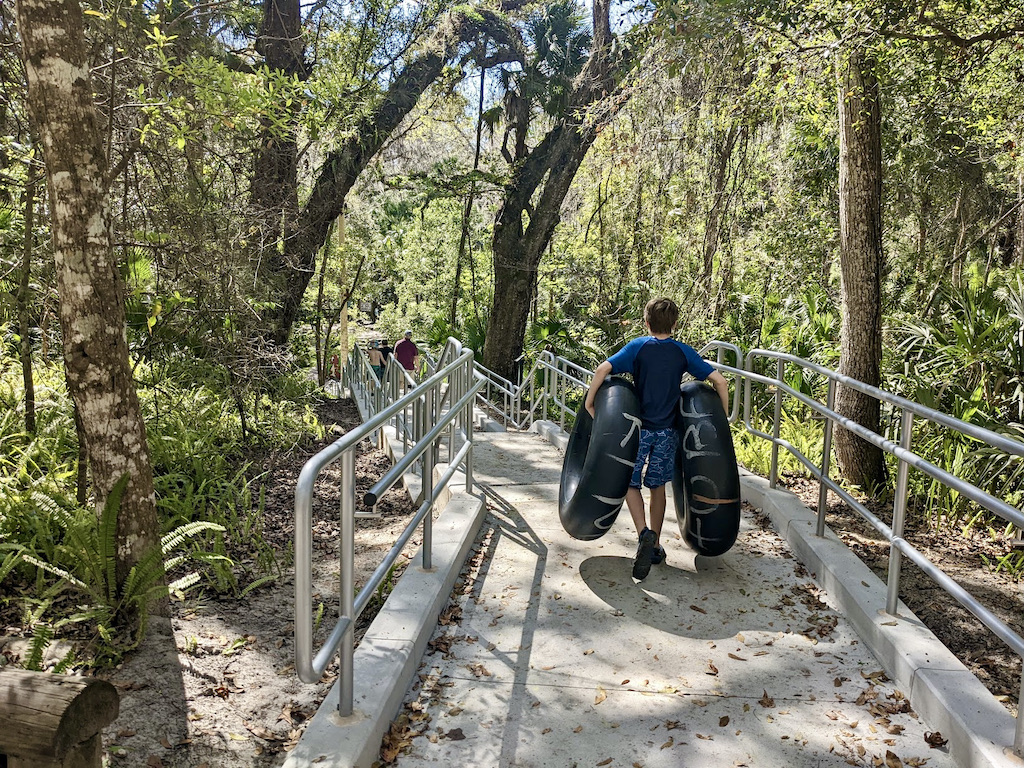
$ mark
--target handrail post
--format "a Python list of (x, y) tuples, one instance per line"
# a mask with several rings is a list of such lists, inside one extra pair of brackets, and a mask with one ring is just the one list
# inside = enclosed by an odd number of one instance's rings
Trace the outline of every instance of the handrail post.
[(1013, 751), (1017, 756), (1024, 757), (1024, 717), (1021, 713), (1021, 705), (1024, 704), (1024, 672), (1022, 672), (1022, 677), (1021, 686), (1018, 698), (1018, 713), (1016, 723), (1014, 746)]
[(548, 400), (550, 384), (550, 369), (548, 365), (545, 365), (544, 370), (543, 392), (542, 399), (542, 420), (548, 420)]
[[(821, 466), (821, 476), (819, 480), (818, 515), (816, 531), (816, 535), (820, 537), (824, 536), (827, 506), (827, 496), (828, 488), (825, 481), (829, 478), (832, 445), (833, 423), (831, 419), (826, 417), (824, 421), (824, 429)], [(835, 395), (835, 380), (829, 378), (826, 405), (829, 411), (833, 410)]]
[[(434, 485), (433, 476), (437, 446), (436, 440), (430, 442), (423, 454), (423, 470), (422, 479), (423, 503), (428, 506), (428, 510), (423, 519), (422, 527), (422, 569), (428, 571), (432, 569), (432, 530), (434, 495)], [(428, 425), (423, 433), (430, 430)]]
[[(340, 585), (339, 608), (341, 617), (354, 617), (355, 607), (354, 547), (355, 529), (355, 462), (353, 449), (345, 450), (341, 458), (341, 493), (339, 558), (340, 562)], [(354, 620), (345, 632), (339, 647), (339, 697), (338, 712), (341, 717), (351, 716), (353, 712), (354, 681), (353, 677), (354, 635)]]
[(561, 384), (561, 393), (556, 389), (555, 401), (559, 403), (558, 410), (558, 429), (565, 429), (565, 378), (568, 374), (568, 369), (562, 370), (562, 364), (558, 363), (558, 380)]
[[(896, 544), (896, 539), (902, 539), (904, 531), (907, 504), (909, 464), (901, 458), (898, 467), (894, 504), (892, 532), (892, 539), (890, 547), (886, 612), (893, 616), (897, 615), (898, 596), (901, 572), (901, 553)], [(905, 409), (902, 414), (900, 444), (903, 449), (909, 450), (912, 441), (913, 413)]]
[[(472, 493), (472, 460), (474, 448), (472, 414), (473, 403), (470, 400), (466, 405), (466, 414), (465, 419), (466, 439), (470, 442), (470, 446), (467, 450), (464, 462), (464, 468), (466, 481), (465, 488), (467, 493)], [(467, 361), (465, 374), (466, 380), (466, 391), (468, 392), (473, 383), (474, 360), (472, 357)]]
[(776, 386), (773, 423), (773, 439), (771, 451), (770, 476), (769, 475), (770, 488), (775, 489), (778, 481), (778, 462), (779, 442), (781, 431), (782, 397), (783, 393), (780, 385), (784, 383), (785, 361), (780, 358), (777, 362), (777, 381), (779, 385)]

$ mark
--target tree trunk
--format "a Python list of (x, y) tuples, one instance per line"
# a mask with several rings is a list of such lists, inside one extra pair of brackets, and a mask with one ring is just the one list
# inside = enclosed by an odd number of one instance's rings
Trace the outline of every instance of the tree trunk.
[(283, 258), (285, 274), (283, 293), (272, 333), (273, 340), (281, 345), (286, 342), (298, 314), (302, 299), (314, 272), (316, 255), (325, 242), (333, 221), (343, 210), (346, 196), (361, 173), (413, 107), (429, 85), (434, 82), (462, 44), (484, 34), (504, 40), (505, 28), (499, 17), (488, 11), (475, 9), (470, 13), (461, 9), (438, 25), (438, 32), (423, 48), (423, 52), (399, 73), (378, 105), (362, 118), (351, 132), (351, 138), (329, 154), (317, 172), (309, 198), (299, 213), (293, 234), (285, 239)]
[(732, 121), (724, 134), (711, 160), (711, 184), (712, 202), (708, 211), (703, 244), (703, 267), (701, 277), (706, 286), (710, 286), (714, 265), (714, 259), (719, 247), (722, 223), (728, 207), (729, 198), (727, 190), (729, 164), (741, 130), (738, 121)]
[[(612, 118), (625, 101), (623, 94), (606, 101), (600, 114), (587, 114), (613, 91), (611, 37), (609, 18), (609, 0), (597, 0), (593, 5), (593, 43), (590, 56), (576, 83), (563, 115), (534, 149), (516, 157), (515, 170), (503, 193), (503, 201), (496, 218), (492, 240), (494, 267), (494, 296), (484, 348), (484, 361), (489, 368), (505, 378), (514, 379), (517, 369), (516, 360), (522, 354), (531, 298), (540, 260), (559, 220), (560, 207), (585, 156), (603, 124)], [(529, 224), (524, 227), (523, 218), (529, 213)]]
[(20, 340), (20, 352), (23, 380), (25, 407), (25, 427), (28, 434), (33, 435), (36, 430), (35, 400), (31, 345), (29, 309), (31, 264), (34, 247), (34, 221), (35, 195), (37, 179), (33, 177), (31, 167), (24, 191), (24, 233), (21, 276), (17, 298)]
[[(881, 289), (882, 245), (882, 199), (881, 120), (878, 83), (874, 73), (874, 63), (861, 49), (855, 49), (838, 68), (838, 108), (840, 148), (839, 175), (840, 251), (842, 310), (840, 373), (873, 386), (879, 386), (882, 346)], [(885, 477), (881, 450), (841, 428), (835, 435), (836, 459), (846, 481), (871, 491), (878, 487)], [(836, 397), (836, 412), (877, 433), (879, 429), (879, 401), (849, 388), (839, 386)]]
[(107, 157), (104, 152), (100, 118), (95, 109), (91, 87), (82, 10), (77, 0), (17, 0), (16, 8), (28, 85), (28, 103), (35, 134), (40, 137), (51, 206), (51, 223), (68, 389), (79, 412), (85, 437), (97, 512), (101, 512), (115, 483), (127, 473), (130, 480), (121, 500), (117, 526), (116, 578), (120, 587), (132, 566), (159, 542), (152, 473), (145, 431), (128, 356), (123, 287), (113, 252)]
[[(260, 224), (258, 272), (262, 283), (277, 294), (283, 289), (285, 275), (290, 266), (280, 245), (292, 237), (299, 210), (297, 165), (298, 149), (295, 124), (299, 107), (297, 100), (293, 100), (293, 107), (286, 108), (288, 129), (285, 133), (273, 128), (274, 122), (268, 118), (263, 121), (263, 129), (255, 155), (251, 193), (256, 216)], [(305, 81), (309, 76), (301, 25), (302, 20), (299, 0), (264, 0), (262, 24), (256, 41), (257, 51), (262, 54), (265, 65), (272, 72)]]

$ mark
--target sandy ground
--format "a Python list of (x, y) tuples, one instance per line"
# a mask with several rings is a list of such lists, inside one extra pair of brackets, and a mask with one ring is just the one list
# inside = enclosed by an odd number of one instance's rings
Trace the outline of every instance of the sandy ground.
[[(318, 685), (302, 684), (295, 675), (293, 633), (294, 580), (290, 566), (279, 579), (242, 597), (193, 596), (173, 604), (170, 619), (154, 619), (145, 643), (116, 669), (103, 674), (121, 693), (121, 716), (106, 730), (104, 742), (112, 767), (226, 768), (279, 765), (334, 682), (333, 667)], [(320, 643), (335, 621), (337, 608), (338, 471), (331, 468), (318, 485), (314, 505), (314, 600), (324, 604), (324, 617), (314, 643)], [(357, 583), (362, 585), (405, 526), (414, 509), (404, 490), (392, 489), (378, 503), (379, 518), (357, 521), (355, 566)], [(281, 552), (288, 552), (293, 534), (293, 498), (295, 481), (303, 463), (323, 444), (273, 460), (264, 513), (264, 538)], [(356, 461), (357, 489), (364, 490), (391, 466), (386, 456), (366, 440)], [(351, 402), (328, 403), (320, 417), (336, 427), (326, 444), (359, 421)], [(405, 554), (410, 556), (420, 544), (415, 535)], [(363, 615), (357, 637), (373, 617)]]

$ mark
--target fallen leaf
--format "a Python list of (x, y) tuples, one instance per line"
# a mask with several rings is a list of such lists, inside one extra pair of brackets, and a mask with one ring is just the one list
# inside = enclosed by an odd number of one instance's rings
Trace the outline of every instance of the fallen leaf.
[(597, 688), (594, 705), (598, 705), (607, 699), (607, 693), (600, 684)]
[(613, 758), (610, 757), (597, 763), (596, 762), (596, 766), (604, 766), (608, 765), (612, 762)]
[(704, 740), (713, 740), (713, 736), (711, 735), (706, 735), (698, 733), (696, 734), (697, 738)]
[(737, 655), (732, 653), (728, 653), (728, 656), (733, 659), (739, 661), (746, 661), (746, 659)]
[(590, 655), (594, 653), (594, 649), (590, 648), (592, 649), (588, 649), (583, 652), (583, 655)]
[(449, 731), (445, 734), (445, 738), (455, 741), (463, 740), (466, 738), (461, 728), (457, 728)]
[(899, 757), (891, 751), (887, 749), (885, 757), (885, 764), (886, 768), (902, 768), (903, 764)]
[(583, 727), (584, 726), (580, 725), (573, 729), (574, 734), (575, 733), (580, 733), (583, 729)]
[(249, 740), (249, 736), (243, 734), (228, 733), (229, 739), (237, 741), (245, 741)]
[(718, 675), (719, 671), (713, 662), (709, 660), (708, 663), (708, 669), (706, 672), (706, 674), (714, 676)]
[(630, 682), (629, 679), (625, 679), (619, 684), (621, 685), (625, 685), (629, 683)]
[(730, 720), (729, 716), (724, 716), (720, 718), (719, 722), (719, 726), (721, 727), (725, 727), (729, 724)]
[(672, 747), (674, 744), (674, 738), (670, 736), (668, 740), (663, 744), (661, 745), (661, 749), (664, 750), (664, 749)]
[(763, 697), (759, 700), (759, 704), (763, 707), (767, 708), (771, 708), (775, 706), (774, 699), (768, 695), (766, 689), (763, 692)]
[(944, 746), (948, 740), (942, 737), (941, 733), (937, 731), (935, 732), (926, 732), (924, 738), (931, 748), (938, 748)]
[(691, 605), (688, 607), (692, 610), (693, 610), (702, 614), (706, 614), (708, 612), (707, 611), (695, 605)]
[(542, 735), (552, 732), (550, 731), (552, 730), (549, 726), (548, 728), (544, 728), (541, 732)]
[(149, 755), (147, 759), (147, 768), (162, 768), (164, 764), (162, 759), (155, 755)]
[(136, 731), (132, 729), (124, 729), (117, 732), (117, 738), (128, 738), (135, 735)]

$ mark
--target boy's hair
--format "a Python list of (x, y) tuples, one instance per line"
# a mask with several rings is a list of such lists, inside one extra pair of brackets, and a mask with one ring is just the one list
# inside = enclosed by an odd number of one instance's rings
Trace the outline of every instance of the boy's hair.
[(673, 332), (679, 317), (679, 310), (674, 301), (666, 297), (660, 297), (649, 300), (644, 311), (644, 320), (653, 334), (669, 334)]

